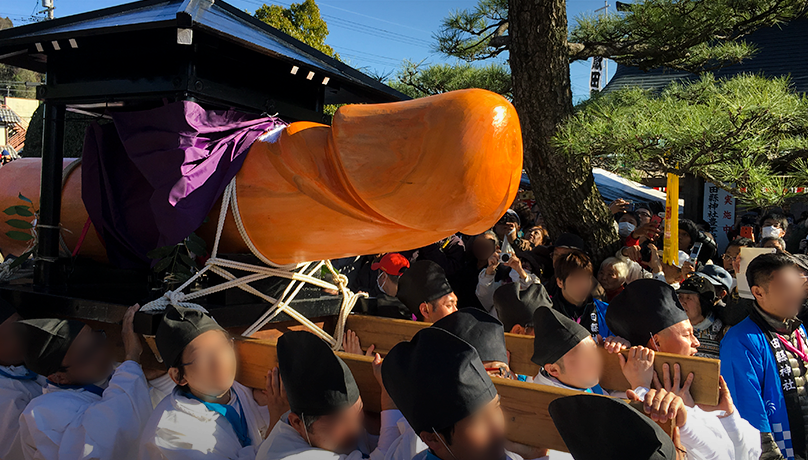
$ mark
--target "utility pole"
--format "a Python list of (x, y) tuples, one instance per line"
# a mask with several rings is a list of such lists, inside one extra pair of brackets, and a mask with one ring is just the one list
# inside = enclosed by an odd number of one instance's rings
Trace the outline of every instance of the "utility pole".
[(50, 20), (54, 19), (54, 0), (42, 0), (42, 7), (45, 9), (41, 12), (46, 12), (47, 14), (47, 19)]
[[(608, 77), (608, 59), (598, 56), (592, 57), (592, 62), (590, 74), (590, 94), (600, 91), (603, 87), (603, 81)], [(595, 10), (593, 12), (605, 11), (607, 14), (609, 6), (608, 0), (604, 1), (605, 6)]]

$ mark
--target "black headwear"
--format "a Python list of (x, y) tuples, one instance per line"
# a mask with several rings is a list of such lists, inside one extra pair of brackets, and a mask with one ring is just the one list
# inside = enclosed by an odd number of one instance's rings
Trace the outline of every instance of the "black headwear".
[(198, 310), (170, 305), (166, 309), (162, 320), (157, 329), (155, 336), (155, 342), (159, 352), (167, 368), (177, 366), (184, 350), (195, 338), (204, 333), (213, 330), (224, 330), (210, 316), (203, 312)]
[(694, 294), (698, 295), (702, 315), (706, 318), (712, 313), (714, 309), (713, 307), (716, 296), (714, 285), (705, 277), (699, 276), (692, 276), (680, 284), (680, 288), (677, 290), (677, 294)]
[(507, 363), (508, 357), (505, 343), (504, 330), (502, 323), (491, 315), (476, 308), (464, 308), (445, 317), (434, 323), (432, 327), (440, 328), (449, 332), (472, 345), (476, 350), (483, 362), (496, 361)]
[(563, 233), (554, 241), (553, 247), (562, 247), (574, 249), (578, 249), (584, 251), (584, 243), (583, 239), (579, 236), (571, 233)]
[(533, 317), (534, 331), (534, 353), (530, 360), (540, 366), (555, 363), (573, 348), (591, 334), (582, 326), (551, 307), (543, 307), (536, 310)]
[(415, 432), (442, 430), (450, 427), (492, 401), (497, 395), (493, 382), (485, 370), (477, 352), (470, 344), (444, 330), (430, 327), (421, 330), (408, 342), (402, 342), (394, 346), (382, 363), (382, 374), (384, 386)]
[(16, 310), (13, 305), (0, 298), (0, 325), (16, 313)]
[(715, 299), (715, 289), (712, 283), (704, 277), (700, 276), (691, 276), (680, 284), (680, 288), (676, 291), (678, 295), (687, 293), (698, 295), (708, 302), (713, 302)]
[(514, 326), (518, 324), (524, 327), (526, 324), (533, 324), (533, 314), (536, 309), (543, 306), (552, 307), (552, 301), (547, 293), (546, 289), (540, 284), (533, 284), (524, 290), (520, 290), (519, 283), (509, 283), (501, 286), (494, 292), (493, 301), (498, 317), (502, 323), (506, 332), (510, 332)]
[(453, 291), (446, 278), (445, 272), (439, 265), (431, 261), (425, 260), (415, 262), (402, 274), (398, 284), (397, 298), (414, 314), (420, 317), (419, 306), (424, 302), (431, 302), (453, 292)]
[(653, 335), (671, 326), (688, 319), (687, 315), (680, 303), (676, 291), (667, 283), (653, 279), (640, 279), (628, 284), (624, 290), (613, 299), (608, 308), (605, 317), (608, 329), (615, 335), (626, 339), (634, 346), (645, 346)]
[(548, 410), (554, 423), (571, 454), (577, 460), (626, 459), (637, 460), (672, 460), (676, 458), (676, 449), (671, 439), (658, 424), (631, 407), (622, 400), (603, 396), (582, 394), (557, 399), (549, 404)]
[(59, 371), (70, 346), (85, 325), (81, 321), (58, 319), (30, 319), (16, 322), (22, 333), (27, 347), (25, 361), (26, 367), (36, 373), (47, 377)]
[(321, 339), (312, 333), (305, 331), (291, 331), (283, 334), (277, 342), (278, 367), (287, 395), (291, 411), (298, 415), (309, 416), (329, 415), (354, 405), (360, 396), (358, 387), (350, 370), (341, 358), (335, 355), (329, 346)]

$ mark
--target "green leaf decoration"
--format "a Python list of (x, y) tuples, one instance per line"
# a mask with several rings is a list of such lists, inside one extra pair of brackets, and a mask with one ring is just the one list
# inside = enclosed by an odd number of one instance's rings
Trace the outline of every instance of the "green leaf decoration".
[(32, 235), (28, 233), (17, 231), (10, 231), (5, 234), (10, 238), (20, 241), (29, 241), (33, 239)]
[(154, 271), (158, 273), (163, 271), (167, 269), (169, 265), (173, 262), (173, 258), (169, 257), (168, 257), (161, 260), (155, 265), (154, 270)]
[(200, 237), (194, 233), (191, 233), (187, 239), (186, 244), (191, 252), (198, 256), (203, 256), (207, 254), (207, 245), (205, 241)]
[(32, 254), (33, 254), (35, 249), (31, 249), (15, 259), (9, 266), (10, 270), (17, 267), (21, 265), (30, 258)]
[(8, 215), (17, 215), (17, 206), (12, 206), (10, 207), (5, 209), (3, 212)]
[(33, 225), (29, 222), (23, 220), (17, 219), (11, 219), (6, 221), (6, 223), (10, 226), (14, 228), (23, 229), (29, 229), (33, 228)]
[(20, 205), (16, 206), (15, 205), (16, 213), (19, 215), (25, 217), (30, 217), (34, 216), (34, 213), (29, 210), (29, 207), (25, 206)]
[(179, 254), (180, 258), (187, 266), (192, 268), (196, 268), (196, 262), (191, 257), (184, 253), (180, 252)]
[(24, 196), (20, 193), (18, 194), (18, 198), (31, 204), (33, 204), (32, 200)]
[(155, 249), (147, 253), (147, 257), (157, 260), (167, 257), (175, 251), (176, 246), (164, 246)]

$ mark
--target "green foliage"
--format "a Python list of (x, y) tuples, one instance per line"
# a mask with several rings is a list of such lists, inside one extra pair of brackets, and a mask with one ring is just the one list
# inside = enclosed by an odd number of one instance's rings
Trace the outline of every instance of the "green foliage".
[(329, 33), (326, 22), (321, 17), (319, 8), (314, 0), (305, 0), (300, 3), (292, 3), (288, 9), (277, 5), (262, 5), (253, 15), (260, 20), (330, 56), (338, 58), (338, 56), (331, 47), (324, 43)]
[(755, 51), (754, 47), (737, 40), (759, 28), (783, 23), (799, 17), (808, 12), (808, 4), (803, 0), (725, 0), (645, 0), (632, 3), (628, 12), (579, 16), (569, 35), (569, 42), (576, 44), (570, 48), (571, 59), (585, 59), (592, 56), (599, 56), (611, 58), (621, 63), (648, 69), (664, 66), (692, 71), (711, 69), (750, 57)]
[[(15, 268), (21, 265), (33, 255), (36, 247), (36, 242), (35, 235), (32, 230), (35, 226), (29, 221), (18, 219), (9, 219), (5, 222), (11, 227), (20, 230), (10, 230), (4, 234), (15, 241), (30, 242), (30, 249), (18, 257), (10, 264), (9, 268)], [(33, 209), (33, 201), (18, 192), (18, 199), (31, 205), (14, 205), (2, 211), (7, 215), (11, 216), (30, 217), (36, 218), (39, 212)], [(28, 232), (20, 231), (21, 230), (28, 230)]]
[(770, 80), (760, 76), (742, 75), (726, 80), (717, 80), (709, 73), (695, 81), (674, 83), (658, 94), (637, 88), (629, 88), (597, 96), (580, 105), (575, 116), (561, 125), (553, 141), (557, 149), (566, 154), (581, 158), (591, 158), (593, 164), (629, 176), (638, 171), (649, 173), (690, 173), (703, 178), (732, 193), (742, 201), (757, 206), (780, 205), (797, 197), (791, 188), (808, 184), (808, 174), (805, 160), (808, 156), (808, 98), (796, 94), (786, 78)]
[[(65, 158), (78, 158), (82, 156), (84, 140), (87, 128), (93, 121), (102, 124), (111, 123), (111, 120), (100, 118), (94, 118), (89, 116), (70, 112), (65, 113), (65, 128), (63, 150), (63, 154)], [(26, 133), (26, 139), (25, 146), (20, 155), (29, 158), (34, 157), (38, 158), (42, 156), (42, 145), (44, 117), (44, 104), (40, 104), (33, 114)]]
[(43, 81), (43, 75), (29, 70), (16, 67), (5, 64), (0, 64), (0, 81), (5, 83), (0, 84), (0, 90), (4, 96), (8, 94), (12, 97), (27, 98), (32, 99), (36, 98), (35, 87), (25, 85), (26, 82), (32, 82), (37, 83)]
[(445, 54), (467, 61), (487, 59), (494, 57), (505, 51), (506, 47), (490, 43), (492, 38), (503, 36), (507, 30), (508, 22), (508, 0), (479, 0), (475, 8), (467, 10), (457, 10), (444, 19), (439, 31), (435, 36), (437, 43), (436, 50)]
[(195, 257), (204, 257), (207, 253), (206, 245), (205, 241), (194, 233), (191, 233), (185, 240), (175, 245), (161, 247), (148, 252), (147, 256), (157, 262), (153, 268), (154, 273), (158, 275), (166, 285), (181, 284), (185, 282), (199, 270)]
[(388, 85), (414, 98), (438, 94), (455, 90), (473, 88), (482, 88), (511, 98), (511, 75), (507, 66), (499, 63), (494, 63), (482, 66), (467, 63), (453, 64), (436, 64), (425, 66), (409, 61), (405, 61), (402, 67)]

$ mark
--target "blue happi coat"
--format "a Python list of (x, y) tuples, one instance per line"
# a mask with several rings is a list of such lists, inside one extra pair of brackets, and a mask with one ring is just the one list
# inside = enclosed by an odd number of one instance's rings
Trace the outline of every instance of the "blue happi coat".
[(784, 456), (790, 460), (794, 459), (788, 416), (776, 359), (788, 359), (783, 355), (776, 358), (767, 342), (767, 336), (749, 317), (730, 329), (721, 342), (720, 352), (721, 372), (729, 388), (734, 403), (742, 417), (761, 432), (770, 432)]

